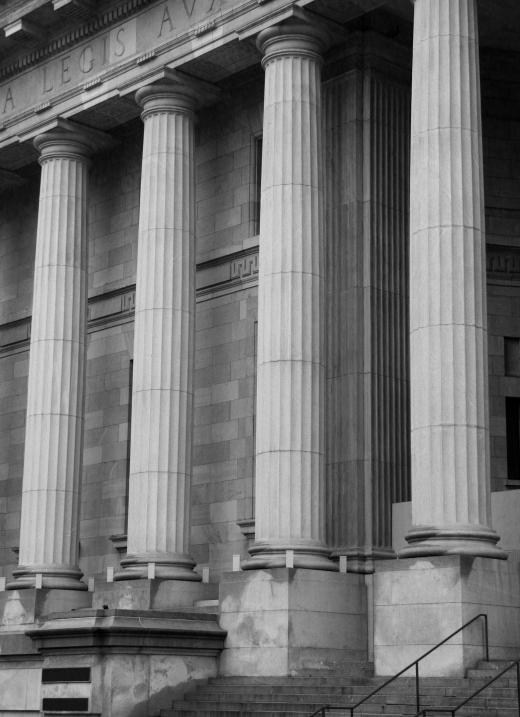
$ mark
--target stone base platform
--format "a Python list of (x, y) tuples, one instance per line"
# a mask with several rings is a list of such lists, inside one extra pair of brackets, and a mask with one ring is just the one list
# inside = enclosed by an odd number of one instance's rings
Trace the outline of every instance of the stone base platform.
[(135, 579), (108, 583), (97, 580), (93, 596), (92, 607), (100, 609), (163, 610), (192, 609), (196, 601), (217, 599), (218, 595), (218, 584), (173, 580), (149, 579)]
[(23, 625), (32, 624), (43, 615), (55, 612), (62, 612), (90, 607), (92, 602), (92, 595), (85, 591), (79, 591), (63, 589), (39, 588), (28, 588), (30, 589), (12, 590), (0, 592), (0, 629), (17, 625)]
[[(490, 659), (495, 660), (518, 659), (520, 652), (520, 574), (518, 560), (511, 556), (508, 561), (452, 555), (446, 556), (402, 559), (395, 561), (378, 561), (374, 578), (374, 655), (376, 675), (393, 675), (481, 612), (488, 615)], [(483, 622), (481, 618), (421, 662), (420, 674), (424, 676), (463, 676), (466, 670), (485, 656)]]
[(368, 669), (366, 590), (364, 576), (298, 568), (274, 568), (262, 570), (228, 573), (223, 576), (220, 586), (221, 627), (227, 631), (225, 650), (220, 657), (219, 675), (278, 676), (314, 674), (318, 672), (329, 673), (340, 671), (358, 675)]
[(32, 652), (9, 654), (9, 633), (0, 633), (0, 690), (2, 695), (0, 715), (54, 713), (66, 714), (70, 713), (101, 714), (105, 717), (149, 717), (171, 707), (172, 703), (194, 684), (217, 675), (217, 659), (223, 647), (225, 634), (219, 627), (215, 616), (178, 611), (80, 609), (41, 617), (31, 626), (26, 625), (24, 638), (33, 645)]

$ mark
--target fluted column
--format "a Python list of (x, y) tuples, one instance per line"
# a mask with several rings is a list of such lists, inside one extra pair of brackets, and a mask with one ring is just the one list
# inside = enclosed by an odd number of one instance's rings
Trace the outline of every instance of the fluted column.
[(498, 537), (490, 527), (487, 331), (483, 180), (477, 14), (475, 0), (415, 0), (412, 100), (410, 306), (411, 428), (413, 526), (407, 537), (409, 545), (403, 556), (454, 553), (496, 557), (504, 556), (495, 546)]
[(244, 568), (271, 567), (285, 564), (285, 550), (294, 550), (294, 567), (335, 569), (325, 545), (324, 518), (324, 319), (321, 100), (320, 55), (324, 38), (315, 26), (295, 24), (272, 27), (259, 33), (258, 45), (263, 53), (265, 74), (259, 282), (257, 403), (256, 470), (256, 541), (250, 550), (252, 558), (244, 564)]
[(174, 85), (158, 85), (141, 88), (135, 97), (143, 109), (144, 133), (137, 268), (132, 411), (128, 527), (128, 556), (120, 562), (123, 569), (115, 579), (141, 578), (147, 576), (147, 563), (155, 563), (155, 577), (165, 579), (200, 580), (199, 575), (192, 570), (195, 564), (189, 553), (190, 505), (195, 297), (193, 98), (188, 87)]
[(37, 137), (34, 144), (40, 153), (41, 179), (36, 247), (30, 352), (20, 538), (19, 566), (13, 573), (14, 579), (9, 588), (35, 587), (37, 573), (41, 574), (43, 587), (83, 590), (88, 586), (80, 580), (82, 574), (78, 567), (78, 521), (83, 439), (87, 289), (87, 202), (88, 156), (93, 148), (92, 138), (80, 132), (58, 129)]

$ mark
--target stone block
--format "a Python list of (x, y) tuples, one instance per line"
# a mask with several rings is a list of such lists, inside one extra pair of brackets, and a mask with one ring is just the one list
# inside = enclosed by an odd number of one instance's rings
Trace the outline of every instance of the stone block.
[(85, 591), (67, 590), (66, 589), (34, 589), (10, 590), (0, 593), (0, 623), (1, 627), (32, 624), (40, 617), (53, 613), (79, 609), (90, 607), (91, 595)]
[[(378, 562), (374, 579), (374, 654), (376, 675), (395, 674), (480, 613), (488, 615), (490, 659), (516, 659), (520, 645), (520, 579), (517, 560), (505, 561), (454, 555)], [(484, 622), (482, 618), (456, 635), (421, 663), (420, 671), (423, 676), (464, 676), (466, 669), (485, 657)]]
[(22, 666), (11, 667), (4, 662), (0, 671), (0, 687), (1, 703), (0, 710), (2, 715), (11, 710), (18, 715), (20, 714), (25, 715), (28, 710), (34, 711), (40, 714), (40, 690), (41, 672), (39, 666), (28, 667)]
[(354, 574), (343, 574), (311, 570), (278, 568), (269, 570), (247, 571), (224, 574), (220, 586), (221, 625), (228, 633), (220, 664), (220, 673), (224, 675), (296, 675), (317, 671), (336, 672), (355, 662), (361, 670), (367, 660), (366, 588), (362, 577)]
[(154, 580), (123, 580), (112, 583), (97, 581), (93, 598), (93, 608), (100, 609), (107, 607), (111, 609), (148, 610), (150, 609), (161, 610), (189, 609), (193, 607), (195, 601), (206, 599), (213, 599), (217, 597), (217, 585), (198, 582), (152, 579)]

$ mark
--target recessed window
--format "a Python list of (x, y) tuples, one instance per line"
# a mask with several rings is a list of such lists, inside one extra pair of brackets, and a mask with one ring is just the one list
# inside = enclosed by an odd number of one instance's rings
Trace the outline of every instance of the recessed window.
[(520, 377), (520, 338), (504, 337), (504, 344), (505, 374), (507, 376)]
[(507, 464), (508, 480), (512, 481), (516, 481), (520, 480), (520, 398), (516, 397), (506, 397), (506, 429), (507, 451)]
[(259, 234), (260, 228), (260, 211), (261, 189), (262, 157), (262, 136), (254, 136), (252, 146), (251, 169), (251, 181), (250, 200), (251, 208), (250, 212), (251, 220), (251, 232), (253, 236)]

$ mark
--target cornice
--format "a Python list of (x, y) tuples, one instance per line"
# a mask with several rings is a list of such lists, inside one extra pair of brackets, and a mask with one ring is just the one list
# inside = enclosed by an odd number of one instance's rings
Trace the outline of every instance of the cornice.
[(66, 31), (57, 37), (50, 40), (45, 44), (34, 49), (10, 63), (0, 66), (0, 81), (7, 79), (28, 68), (59, 53), (78, 42), (84, 40), (102, 30), (110, 27), (118, 22), (135, 14), (158, 0), (125, 0), (116, 6), (101, 12), (91, 19), (78, 25), (74, 28)]

